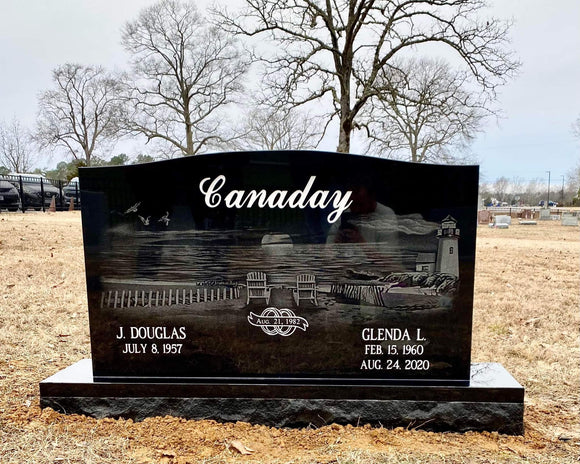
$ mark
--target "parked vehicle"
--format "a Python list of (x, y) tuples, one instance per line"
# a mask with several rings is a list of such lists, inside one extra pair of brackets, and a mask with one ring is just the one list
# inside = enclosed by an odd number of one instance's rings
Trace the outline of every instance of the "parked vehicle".
[(53, 197), (55, 197), (56, 202), (60, 204), (60, 190), (52, 184), (49, 180), (42, 176), (37, 174), (27, 174), (14, 173), (5, 177), (16, 189), (20, 190), (20, 183), (22, 182), (21, 202), (23, 209), (31, 208), (40, 209), (43, 205), (46, 207), (50, 205)]
[(17, 189), (9, 182), (5, 180), (0, 179), (0, 209), (6, 209), (9, 211), (17, 211), (20, 207), (20, 196)]
[[(550, 200), (548, 205), (550, 206), (548, 207), (557, 207), (558, 205), (558, 203)], [(538, 206), (544, 207), (546, 203), (545, 200), (541, 200), (538, 204)]]
[(76, 205), (80, 205), (80, 189), (79, 184), (78, 177), (74, 177), (74, 178), (70, 180), (68, 184), (62, 189), (64, 197), (66, 204), (69, 204), (70, 200), (73, 199)]

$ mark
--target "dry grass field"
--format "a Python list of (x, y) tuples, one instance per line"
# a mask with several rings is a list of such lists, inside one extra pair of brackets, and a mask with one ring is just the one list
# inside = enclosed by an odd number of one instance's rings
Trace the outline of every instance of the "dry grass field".
[[(580, 460), (579, 392), (580, 366), (579, 338), (580, 236), (578, 227), (562, 227), (558, 222), (540, 223), (536, 226), (513, 225), (508, 231), (479, 227), (478, 239), (473, 337), (473, 361), (500, 361), (526, 389), (525, 436), (513, 437), (491, 433), (439, 434), (417, 430), (340, 426), (292, 430), (237, 423), (218, 424), (212, 421), (189, 421), (173, 417), (153, 418), (141, 422), (62, 415), (39, 408), (38, 382), (78, 360), (89, 357), (90, 347), (86, 302), (80, 217), (78, 212), (0, 214), (0, 463), (238, 463), (576, 463)], [(236, 440), (256, 451), (251, 455), (242, 455), (235, 450)]]

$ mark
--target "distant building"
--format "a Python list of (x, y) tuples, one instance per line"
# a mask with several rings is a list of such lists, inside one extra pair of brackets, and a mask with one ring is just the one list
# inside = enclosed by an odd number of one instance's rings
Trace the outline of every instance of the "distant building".
[(436, 253), (419, 253), (416, 260), (416, 272), (428, 272), (430, 273), (435, 272), (436, 259), (437, 255)]

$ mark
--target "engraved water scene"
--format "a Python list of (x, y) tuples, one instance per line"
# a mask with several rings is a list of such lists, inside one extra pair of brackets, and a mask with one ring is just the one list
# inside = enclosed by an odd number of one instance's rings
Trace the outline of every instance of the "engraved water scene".
[(427, 222), (418, 213), (398, 217), (387, 207), (379, 204), (372, 214), (355, 215), (348, 213), (320, 235), (283, 233), (260, 228), (239, 230), (171, 230), (171, 218), (169, 212), (157, 219), (140, 215), (139, 203), (124, 211), (125, 220), (108, 231), (110, 246), (99, 255), (102, 290), (100, 298), (100, 308), (155, 307), (173, 305), (195, 305), (236, 299), (240, 308), (256, 304), (288, 308), (330, 308), (341, 305), (402, 311), (411, 311), (450, 307), (452, 298), (459, 286), (459, 261), (460, 227), (450, 214), (439, 222)]

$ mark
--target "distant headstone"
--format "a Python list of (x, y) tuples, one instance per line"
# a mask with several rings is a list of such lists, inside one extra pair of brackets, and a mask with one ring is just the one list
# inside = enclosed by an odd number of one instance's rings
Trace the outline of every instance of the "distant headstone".
[(518, 222), (520, 223), (518, 224), (523, 225), (537, 225), (537, 221), (531, 220), (522, 220)]
[(471, 365), (470, 358), (477, 216), (478, 168), (471, 166), (433, 166), (334, 153), (296, 152), (243, 152), (206, 155), (132, 166), (81, 169), (80, 177), (92, 360), (76, 365), (41, 383), (41, 405), (72, 413), (140, 418), (163, 414), (256, 422), (279, 426), (361, 421), (396, 426), (419, 420), (429, 429), (475, 429), (522, 433), (523, 388), (497, 364)]
[(493, 226), (497, 229), (507, 229), (509, 228), (509, 224), (505, 223), (497, 223)]
[(527, 219), (534, 219), (536, 216), (537, 215), (535, 210), (531, 209), (524, 209), (522, 212), (522, 218)]
[(542, 220), (551, 220), (551, 216), (550, 211), (549, 209), (541, 209), (539, 212), (539, 219)]
[(478, 212), (478, 223), (481, 224), (485, 225), (490, 223), (492, 216), (491, 212), (488, 210), (481, 210), (479, 211)]
[(511, 216), (507, 215), (497, 215), (495, 216), (494, 217), (494, 222), (496, 225), (500, 224), (504, 224), (511, 225), (512, 221), (512, 220)]
[(578, 216), (570, 215), (564, 215), (563, 217), (562, 215), (561, 225), (564, 226), (577, 226), (579, 225)]

